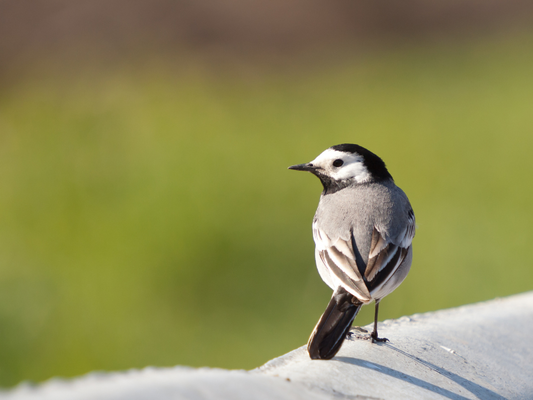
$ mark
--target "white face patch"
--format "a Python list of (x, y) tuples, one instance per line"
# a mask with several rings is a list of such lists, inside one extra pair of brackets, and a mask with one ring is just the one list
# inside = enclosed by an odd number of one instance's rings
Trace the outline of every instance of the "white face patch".
[[(323, 152), (310, 163), (321, 168), (322, 173), (336, 180), (354, 179), (356, 182), (361, 183), (370, 180), (371, 176), (363, 162), (363, 157), (358, 154), (343, 152), (331, 149), (328, 149)], [(343, 164), (337, 167), (333, 164), (337, 160), (342, 160)]]

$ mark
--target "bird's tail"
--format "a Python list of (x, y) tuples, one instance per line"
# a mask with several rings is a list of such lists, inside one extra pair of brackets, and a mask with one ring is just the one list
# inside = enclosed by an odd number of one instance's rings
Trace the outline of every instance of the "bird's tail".
[(333, 358), (340, 348), (346, 336), (350, 329), (354, 319), (363, 304), (354, 296), (341, 287), (338, 287), (333, 294), (328, 306), (315, 327), (309, 339), (307, 346), (307, 350), (311, 359), (329, 359)]

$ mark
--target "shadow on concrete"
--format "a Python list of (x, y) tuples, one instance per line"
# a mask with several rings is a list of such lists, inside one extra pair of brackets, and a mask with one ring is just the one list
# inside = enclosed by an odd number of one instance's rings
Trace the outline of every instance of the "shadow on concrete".
[[(469, 399), (465, 397), (433, 384), (424, 380), (394, 369), (378, 364), (364, 360), (348, 357), (335, 357), (336, 360), (380, 372), (390, 376), (415, 385), (427, 390), (441, 395), (450, 399), (458, 400)], [(460, 376), (417, 357), (409, 354), (389, 344), (381, 344), (403, 355), (453, 381), (480, 399), (492, 399), (505, 400), (505, 398), (495, 392), (488, 389)]]

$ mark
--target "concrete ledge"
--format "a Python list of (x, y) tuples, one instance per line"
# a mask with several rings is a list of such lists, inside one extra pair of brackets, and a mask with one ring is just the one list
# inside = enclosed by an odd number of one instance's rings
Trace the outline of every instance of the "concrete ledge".
[(132, 400), (203, 399), (207, 400), (240, 399), (455, 399), (533, 399), (533, 291), (528, 293), (457, 308), (386, 321), (380, 324), (380, 333), (390, 339), (389, 343), (373, 344), (368, 341), (365, 334), (356, 331), (352, 340), (347, 340), (335, 358), (329, 361), (312, 361), (308, 357), (304, 346), (251, 371), (233, 371), (179, 367), (160, 369), (153, 368), (106, 374), (92, 374), (73, 380), (52, 380), (35, 387), (22, 386), (0, 393), (0, 399), (19, 400), (44, 400), (127, 399)]
[(533, 399), (533, 292), (528, 293), (457, 308), (386, 321), (380, 325), (380, 333), (390, 339), (390, 343), (372, 344), (366, 340), (346, 341), (337, 356), (331, 361), (312, 361), (308, 359), (303, 347), (269, 362), (256, 370), (264, 374), (290, 378), (292, 382), (297, 382), (323, 393), (349, 398), (418, 399)]

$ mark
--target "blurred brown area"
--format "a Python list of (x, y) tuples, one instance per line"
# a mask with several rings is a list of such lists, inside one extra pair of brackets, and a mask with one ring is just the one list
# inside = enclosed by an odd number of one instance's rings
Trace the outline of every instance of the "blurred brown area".
[(393, 44), (399, 41), (431, 37), (454, 36), (490, 31), (533, 23), (533, 2), (529, 0), (384, 0), (380, 1), (368, 0), (271, 0), (267, 1), (233, 0), (85, 0), (0, 0), (0, 76), (8, 71), (16, 70), (45, 58), (98, 58), (111, 59), (128, 55), (138, 56), (144, 51), (165, 55), (184, 50), (201, 53), (216, 53), (247, 58), (263, 54), (283, 57), (332, 47), (354, 48), (358, 45)]

